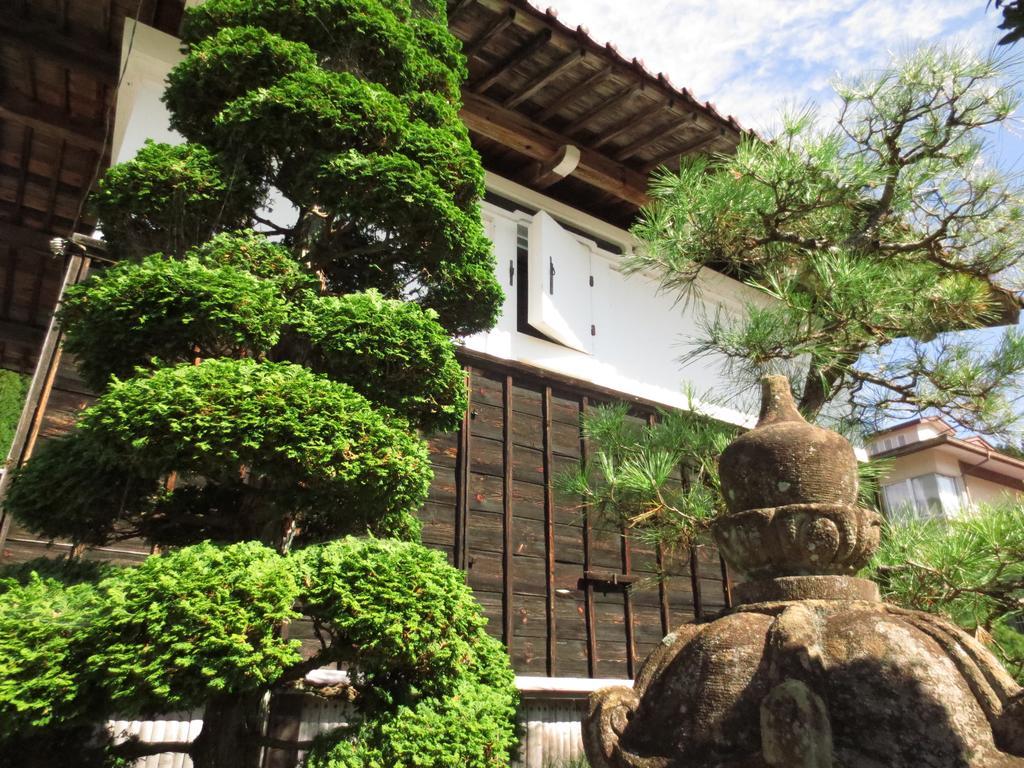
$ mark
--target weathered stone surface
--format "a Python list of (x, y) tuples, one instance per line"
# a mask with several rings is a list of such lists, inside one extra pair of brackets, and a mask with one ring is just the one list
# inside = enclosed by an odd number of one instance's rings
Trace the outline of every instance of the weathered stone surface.
[(739, 605), (709, 624), (684, 626), (664, 640), (642, 665), (633, 688), (607, 688), (592, 695), (583, 741), (593, 768), (1024, 768), (1024, 694), (985, 647), (942, 618), (881, 603), (875, 584), (852, 576), (878, 546), (878, 515), (856, 507), (856, 465), (850, 445), (839, 436), (806, 424), (795, 410), (785, 378), (768, 377), (760, 426), (735, 442), (721, 457), (721, 476), (732, 512), (714, 527), (720, 547), (733, 569), (754, 579), (735, 587)]
[(760, 418), (757, 427), (734, 440), (721, 455), (720, 476), (727, 505), (731, 512), (804, 503), (852, 505), (856, 503), (858, 486), (857, 461), (850, 443), (837, 433), (810, 424), (803, 419), (793, 402), (786, 376), (768, 376), (763, 383), (763, 398)]
[(815, 503), (800, 503), (781, 507), (753, 509), (726, 515), (713, 523), (713, 534), (722, 554), (738, 574), (749, 579), (816, 574), (854, 574), (868, 563), (880, 540), (881, 520), (876, 512), (851, 505)]
[[(742, 607), (711, 623), (690, 628), (650, 656), (655, 671), (642, 670), (634, 689), (610, 688), (593, 694), (585, 731), (587, 754), (594, 768), (739, 768), (743, 766), (839, 766), (851, 768), (1023, 768), (1021, 690), (985, 648), (943, 619), (874, 602), (809, 600)], [(829, 747), (833, 762), (822, 762)]]
[(808, 575), (787, 577), (745, 582), (735, 585), (733, 589), (733, 601), (738, 604), (775, 602), (810, 599), (878, 601), (880, 597), (878, 586), (870, 580), (848, 576), (832, 575)]

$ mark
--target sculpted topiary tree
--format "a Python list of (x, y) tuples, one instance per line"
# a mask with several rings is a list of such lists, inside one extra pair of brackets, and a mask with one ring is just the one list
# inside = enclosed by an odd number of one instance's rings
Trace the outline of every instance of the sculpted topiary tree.
[[(466, 406), (464, 378), (450, 338), (492, 326), (502, 299), (477, 207), (484, 174), (457, 114), (464, 62), (440, 0), (210, 0), (185, 17), (186, 58), (171, 74), (165, 99), (184, 145), (146, 144), (132, 161), (112, 167), (93, 199), (110, 252), (121, 261), (69, 291), (60, 313), (67, 346), (98, 396), (70, 435), (45, 444), (13, 481), (5, 504), (21, 523), (41, 535), (93, 546), (139, 537), (171, 552), (91, 579), (20, 574), (0, 586), (0, 745), (56, 742), (114, 713), (143, 715), (204, 706), (204, 727), (195, 744), (176, 745), (200, 766), (256, 765), (261, 745), (261, 713), (267, 691), (300, 683), (307, 671), (337, 661), (349, 671), (354, 712), (350, 730), (325, 737), (314, 752), (316, 765), (507, 765), (515, 694), (505, 652), (483, 633), (482, 620), (460, 573), (418, 544), (417, 512), (432, 476), (421, 432), (454, 428)], [(310, 621), (322, 643), (314, 658), (303, 660), (286, 626), (301, 617)], [(105, 753), (126, 758), (164, 748), (128, 743)]]

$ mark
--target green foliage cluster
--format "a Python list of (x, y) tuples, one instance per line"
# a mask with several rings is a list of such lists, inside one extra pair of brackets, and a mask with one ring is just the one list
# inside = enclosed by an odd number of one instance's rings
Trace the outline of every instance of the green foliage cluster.
[(436, 314), (406, 302), (386, 299), (374, 291), (339, 296), (313, 297), (303, 304), (294, 325), (311, 340), (317, 368), (350, 384), (366, 397), (403, 415), (426, 432), (450, 431), (456, 428), (466, 407), (465, 376), (442, 329), (435, 322)]
[(690, 411), (662, 411), (653, 424), (631, 416), (627, 405), (600, 406), (587, 411), (582, 424), (584, 434), (590, 441), (590, 456), (585, 466), (568, 470), (556, 478), (556, 486), (565, 496), (581, 500), (587, 513), (598, 519), (609, 518), (634, 529), (636, 535), (675, 547), (686, 546), (705, 532), (709, 523), (726, 509), (719, 482), (717, 465), (718, 457), (737, 433), (736, 429), (703, 415), (692, 398)]
[(6, 455), (13, 440), (30, 382), (30, 377), (13, 371), (5, 370), (0, 370), (0, 453)]
[(990, 646), (1019, 681), (1024, 682), (1024, 505), (1016, 503), (982, 508), (952, 520), (917, 520), (886, 525), (881, 545), (870, 566), (870, 574), (880, 585), (886, 599), (909, 608), (944, 614)]
[(1010, 328), (1000, 344), (982, 344), (956, 332), (984, 327), (1015, 316), (1021, 306), (1017, 267), (1024, 242), (1024, 205), (1019, 184), (985, 157), (986, 136), (1011, 117), (1020, 99), (1003, 75), (1003, 61), (951, 49), (925, 48), (867, 77), (835, 85), (842, 106), (836, 126), (823, 130), (813, 109), (784, 117), (781, 128), (767, 141), (747, 135), (729, 156), (684, 158), (677, 174), (663, 169), (651, 181), (652, 200), (634, 230), (644, 244), (630, 266), (659, 273), (663, 288), (678, 294), (696, 289), (701, 269), (709, 266), (744, 281), (769, 301), (748, 302), (742, 318), (708, 315), (687, 356), (723, 355), (739, 378), (754, 381), (767, 372), (783, 372), (802, 382), (797, 404), (815, 416), (830, 403), (852, 405), (860, 420), (875, 423), (932, 410), (963, 426), (988, 433), (1003, 430), (1015, 419), (1012, 404), (1024, 375), (1024, 335)]
[(333, 644), (354, 649), (347, 659), (363, 717), (354, 730), (323, 736), (306, 764), (320, 768), (367, 766), (457, 765), (472, 768), (495, 768), (506, 765), (514, 739), (515, 687), (503, 646), (484, 632), (484, 621), (460, 572), (448, 566), (440, 553), (394, 541), (348, 541), (309, 549), (302, 558), (304, 579), (310, 584), (305, 611), (330, 629)]
[(170, 145), (147, 141), (134, 158), (111, 167), (101, 179), (89, 203), (103, 223), (105, 241), (114, 256), (136, 258), (158, 252), (180, 256), (190, 247), (207, 239), (215, 232), (236, 227), (245, 222), (261, 198), (260, 191), (249, 183), (249, 178), (225, 167), (221, 158), (201, 144)]
[[(348, 538), (283, 555), (254, 541), (219, 547), (206, 542), (149, 559), (135, 568), (44, 568), (45, 576), (21, 567), (11, 577), (0, 573), (0, 749), (39, 734), (77, 732), (113, 712), (142, 715), (197, 706), (219, 695), (259, 695), (279, 679), (299, 680), (309, 668), (338, 662), (347, 666), (355, 692), (356, 729), (323, 736), (314, 765), (448, 766), (456, 755), (460, 765), (496, 768), (507, 763), (516, 698), (513, 678), (503, 647), (484, 633), (484, 620), (461, 573), (447, 564), (442, 555), (417, 544), (388, 540)], [(300, 617), (314, 621), (324, 645), (312, 661), (302, 661), (298, 641), (284, 639), (281, 629)]]
[[(75, 433), (44, 445), (12, 485), (7, 503), (25, 524), (50, 536), (76, 534), (82, 542), (97, 543), (138, 535), (159, 543), (176, 544), (207, 537), (222, 541), (253, 539), (274, 541), (288, 518), (311, 539), (370, 530), (385, 535), (414, 535), (418, 527), (412, 515), (424, 502), (431, 476), (425, 444), (347, 385), (293, 364), (258, 363), (252, 360), (212, 359), (196, 365), (185, 363), (121, 381), (117, 380), (81, 416)], [(164, 489), (160, 481), (173, 472), (182, 481), (172, 490)], [(201, 487), (183, 482), (194, 477), (204, 478)], [(71, 497), (53, 492), (65, 488)]]
[[(345, 764), (390, 766), (505, 766), (513, 740), (515, 693), (507, 654), (490, 638), (461, 573), (418, 545), (417, 512), (433, 479), (422, 431), (454, 428), (466, 407), (465, 380), (450, 337), (493, 326), (502, 298), (478, 208), (484, 174), (458, 113), (464, 62), (441, 0), (210, 0), (185, 14), (186, 59), (171, 73), (165, 98), (184, 145), (146, 143), (134, 159), (109, 169), (92, 201), (111, 252), (119, 261), (70, 290), (59, 314), (67, 345), (98, 397), (70, 434), (43, 444), (13, 478), (5, 508), (36, 534), (91, 546), (140, 537), (166, 551), (130, 569), (20, 569), (0, 578), (0, 755), (37, 744), (71, 744), (114, 713), (143, 715), (205, 705), (203, 731), (187, 750), (197, 768), (251, 767), (263, 745), (257, 721), (265, 693), (302, 684), (307, 671), (334, 663), (350, 672), (358, 713), (353, 730), (323, 738), (318, 757), (345, 753)], [(88, 759), (96, 765), (139, 757), (154, 746), (98, 740)], [(299, 617), (311, 621), (322, 647), (304, 660), (285, 628)], [(266, 220), (262, 207), (281, 196), (295, 208), (293, 223)], [(347, 534), (393, 537), (353, 539), (321, 543)]]
[(169, 259), (158, 253), (136, 262), (123, 262), (68, 290), (60, 310), (61, 323), (67, 328), (65, 349), (76, 356), (82, 377), (96, 391), (102, 390), (112, 375), (122, 378), (132, 375), (137, 368), (172, 364), (197, 358), (218, 357), (263, 356), (275, 346), (288, 315), (288, 306), (274, 284), (230, 265), (210, 267), (193, 257), (180, 260)]

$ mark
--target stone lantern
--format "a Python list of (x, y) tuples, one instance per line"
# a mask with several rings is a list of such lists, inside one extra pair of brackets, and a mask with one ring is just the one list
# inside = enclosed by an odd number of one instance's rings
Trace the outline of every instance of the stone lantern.
[(641, 666), (633, 687), (606, 688), (593, 694), (583, 730), (587, 757), (596, 768), (1024, 768), (1024, 693), (986, 648), (943, 618), (882, 603), (875, 583), (855, 576), (879, 545), (880, 520), (877, 513), (857, 506), (857, 464), (851, 445), (838, 434), (808, 424), (794, 407), (786, 377), (766, 377), (759, 425), (733, 442), (720, 457), (720, 475), (729, 513), (716, 521), (712, 532), (725, 559), (743, 581), (734, 589), (735, 606), (708, 623), (685, 625), (667, 637)]

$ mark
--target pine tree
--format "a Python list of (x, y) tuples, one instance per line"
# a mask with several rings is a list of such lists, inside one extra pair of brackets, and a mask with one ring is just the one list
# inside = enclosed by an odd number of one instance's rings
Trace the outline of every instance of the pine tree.
[[(143, 715), (204, 706), (204, 730), (186, 750), (197, 766), (256, 766), (264, 695), (302, 682), (306, 671), (337, 662), (348, 670), (355, 713), (349, 729), (324, 736), (309, 759), (317, 766), (418, 765), (507, 765), (516, 697), (506, 653), (483, 630), (484, 621), (460, 573), (418, 543), (417, 512), (432, 477), (422, 433), (454, 428), (466, 407), (465, 382), (450, 338), (492, 326), (502, 298), (478, 208), (484, 174), (457, 112), (465, 65), (440, 0), (211, 0), (187, 13), (183, 36), (188, 55), (171, 73), (164, 98), (184, 145), (146, 144), (133, 159), (108, 170), (93, 200), (109, 250), (120, 262), (69, 290), (59, 313), (68, 349), (98, 396), (70, 434), (46, 443), (15, 477), (5, 504), (21, 523), (40, 535), (94, 546), (139, 537), (165, 550), (136, 567), (83, 574), (81, 566), (20, 570), (0, 584), (0, 752), (25, 755), (27, 744), (73, 738), (113, 713)], [(286, 628), (300, 618), (310, 622), (321, 645), (305, 660)], [(133, 743), (97, 750), (97, 760), (129, 758), (161, 748)], [(264, 215), (264, 204), (280, 195), (291, 207), (291, 217)]]
[(938, 413), (964, 428), (989, 433), (1003, 432), (1018, 418), (1014, 407), (1024, 376), (1024, 336), (1013, 327), (996, 340), (960, 332), (1015, 320), (1021, 306), (1019, 264), (1024, 245), (1024, 205), (1019, 184), (1001, 171), (985, 151), (990, 131), (1009, 120), (1020, 100), (1003, 74), (1000, 61), (953, 49), (925, 48), (865, 77), (836, 85), (841, 109), (835, 126), (822, 128), (813, 109), (787, 117), (780, 132), (766, 139), (747, 135), (733, 155), (684, 159), (678, 173), (660, 172), (652, 181), (652, 202), (634, 229), (644, 244), (632, 267), (655, 272), (668, 292), (689, 292), (699, 271), (708, 266), (743, 281), (774, 301), (748, 306), (742, 319), (709, 314), (691, 355), (720, 355), (732, 363), (732, 372), (742, 381), (756, 380), (765, 372), (785, 372), (796, 382), (798, 406), (813, 418), (832, 404), (870, 426), (923, 413)]

